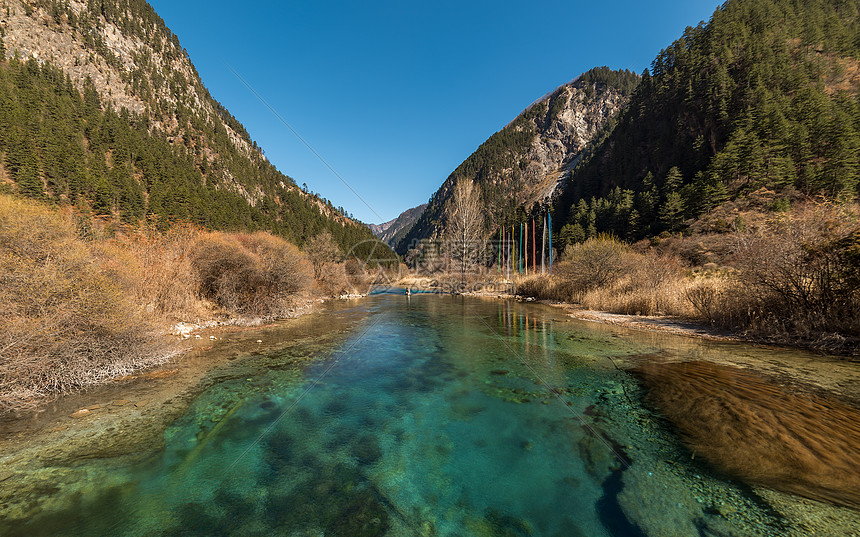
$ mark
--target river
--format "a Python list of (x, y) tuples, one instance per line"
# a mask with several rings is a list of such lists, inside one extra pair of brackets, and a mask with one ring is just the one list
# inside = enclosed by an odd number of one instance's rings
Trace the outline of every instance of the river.
[[(808, 366), (811, 357), (800, 353), (658, 335), (575, 321), (549, 306), (436, 295), (382, 295), (328, 306), (320, 313), (257, 331), (231, 333), (185, 358), (200, 376), (131, 381), (91, 391), (57, 407), (58, 432), (69, 446), (86, 437), (88, 450), (54, 447), (48, 456), (22, 439), (19, 455), (7, 448), (0, 461), (6, 470), (0, 486), (15, 492), (0, 498), (0, 534), (28, 536), (250, 535), (325, 536), (730, 536), (802, 534), (804, 521), (824, 517), (837, 518), (839, 531), (860, 531), (851, 497), (839, 506), (803, 491), (772, 492), (693, 447), (704, 443), (677, 421), (669, 422), (672, 394), (648, 395), (651, 377), (641, 365), (691, 362), (726, 363), (734, 355), (771, 363), (794, 356)], [(86, 421), (66, 417), (82, 401), (103, 402)], [(164, 398), (146, 392), (171, 383), (186, 384), (182, 397)], [(129, 393), (148, 400), (138, 408), (109, 402)], [(161, 425), (137, 430), (149, 415)], [(856, 450), (848, 431), (846, 451)], [(122, 437), (135, 439), (119, 449)]]

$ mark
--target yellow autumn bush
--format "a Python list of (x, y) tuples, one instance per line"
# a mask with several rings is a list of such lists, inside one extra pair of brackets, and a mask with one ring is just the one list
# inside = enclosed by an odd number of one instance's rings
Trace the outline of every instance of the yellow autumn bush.
[(204, 318), (246, 316), (271, 319), (288, 316), (297, 303), (320, 292), (341, 293), (348, 287), (343, 265), (338, 264), (317, 283), (308, 257), (293, 244), (267, 233), (233, 234), (206, 231), (191, 225), (175, 225), (164, 233), (152, 226), (126, 227), (106, 238), (93, 239), (93, 232), (79, 236), (77, 222), (93, 223), (69, 209), (62, 210), (0, 194), (0, 413), (30, 407), (45, 397), (91, 385), (164, 361), (170, 354), (167, 325), (178, 320), (195, 321)]
[(284, 317), (295, 304), (296, 294), (309, 292), (314, 286), (313, 267), (305, 255), (295, 246), (282, 239), (263, 232), (251, 234), (230, 234), (212, 232), (201, 235), (192, 249), (191, 263), (199, 279), (201, 295), (229, 312), (270, 317)]
[(150, 363), (158, 356), (151, 336), (152, 326), (104, 263), (77, 235), (73, 218), (43, 206), (0, 195), (0, 337), (0, 410), (20, 408), (43, 396), (89, 385)]

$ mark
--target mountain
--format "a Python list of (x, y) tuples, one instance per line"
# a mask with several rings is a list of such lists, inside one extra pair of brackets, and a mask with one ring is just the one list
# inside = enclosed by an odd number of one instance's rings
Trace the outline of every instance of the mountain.
[(180, 42), (148, 3), (142, 0), (6, 0), (0, 8), (0, 58), (0, 148), (0, 188), (60, 204), (75, 204), (80, 212), (131, 224), (147, 220), (162, 228), (175, 221), (188, 221), (215, 229), (248, 230), (267, 229), (300, 245), (326, 229), (343, 249), (373, 236), (364, 225), (348, 218), (324, 199), (299, 189), (293, 180), (271, 165), (240, 122), (209, 94)]
[(394, 247), (399, 240), (409, 232), (427, 207), (427, 204), (423, 204), (407, 210), (402, 213), (396, 218), (383, 224), (378, 225), (370, 224), (369, 226), (376, 237)]
[(398, 219), (396, 218), (381, 224), (367, 224), (373, 234), (379, 239), (383, 233)]
[[(717, 9), (708, 23), (686, 29), (682, 36), (658, 55), (611, 131), (605, 132), (586, 152), (555, 204), (554, 221), (560, 228), (560, 245), (605, 232), (631, 240), (682, 230), (728, 200), (743, 200), (753, 196), (770, 198), (769, 211), (785, 210), (798, 197), (857, 198), (860, 172), (860, 4), (852, 0), (730, 0)], [(711, 218), (704, 231), (718, 231), (736, 225), (721, 218)]]
[(609, 125), (639, 82), (639, 76), (629, 71), (613, 71), (605, 67), (590, 70), (571, 82), (563, 85), (531, 105), (508, 125), (488, 139), (449, 176), (431, 198), (427, 208), (409, 232), (396, 242), (395, 250), (403, 254), (415, 241), (438, 236), (445, 226), (445, 210), (459, 181), (474, 181), (478, 188), (487, 219), (487, 227), (513, 222), (517, 214), (533, 210), (535, 205), (546, 204), (559, 186), (564, 184), (583, 149), (596, 134)]

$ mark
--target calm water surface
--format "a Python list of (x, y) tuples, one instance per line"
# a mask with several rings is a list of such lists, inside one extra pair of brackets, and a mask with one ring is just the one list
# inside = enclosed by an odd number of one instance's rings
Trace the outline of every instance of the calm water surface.
[(357, 309), (333, 308), (318, 320), (338, 327), (340, 315), (360, 318), (347, 337), (300, 367), (289, 357), (298, 347), (275, 348), (243, 360), (264, 363), (246, 377), (215, 381), (165, 433), (166, 449), (128, 468), (96, 460), (81, 461), (91, 479), (71, 491), (49, 491), (63, 500), (23, 524), (0, 527), (8, 535), (107, 535), (492, 536), (780, 535), (780, 522), (743, 487), (717, 478), (696, 463), (659, 418), (641, 405), (642, 393), (634, 379), (615, 365), (626, 358), (660, 352), (649, 338), (618, 337), (612, 330), (577, 323), (544, 306), (437, 296), (375, 296), (358, 303)]

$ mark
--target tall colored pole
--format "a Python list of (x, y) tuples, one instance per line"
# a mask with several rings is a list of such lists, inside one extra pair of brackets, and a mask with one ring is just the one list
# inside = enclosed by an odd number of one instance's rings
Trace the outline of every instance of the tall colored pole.
[(528, 245), (528, 221), (526, 220), (524, 224), (524, 231), (525, 229), (524, 238), (524, 252), (523, 256), (524, 260), (524, 273), (528, 275), (528, 254), (529, 250)]
[(522, 259), (523, 255), (523, 224), (521, 221), (520, 230), (519, 245), (518, 268), (518, 272), (522, 275), (523, 267)]
[(507, 264), (506, 266), (507, 255), (505, 237), (506, 235), (504, 225), (502, 228), (502, 238), (503, 238), (501, 247), (502, 249), (502, 263), (504, 266), (503, 271), (507, 278)]
[(542, 245), (541, 256), (541, 274), (545, 274), (546, 268), (545, 264), (546, 258), (546, 251), (547, 229), (547, 221), (545, 215), (543, 225)]
[(503, 232), (503, 228), (500, 228), (499, 233), (498, 253), (497, 272), (501, 274), (502, 266), (502, 254)]
[(549, 239), (549, 273), (552, 274), (553, 257), (552, 242), (552, 227), (551, 214), (548, 214), (548, 219), (549, 225), (548, 223)]
[(535, 224), (535, 220), (533, 217), (532, 224), (532, 273), (536, 275), (536, 243)]

